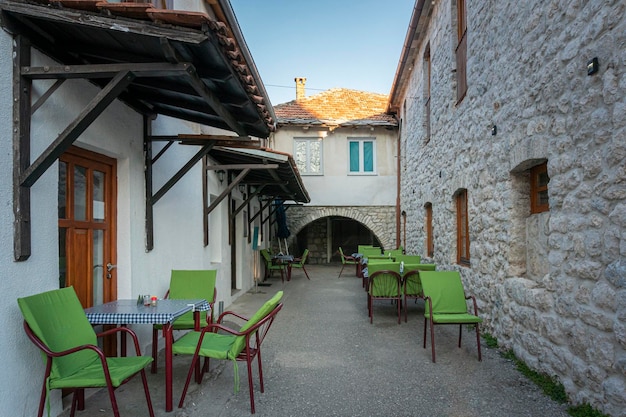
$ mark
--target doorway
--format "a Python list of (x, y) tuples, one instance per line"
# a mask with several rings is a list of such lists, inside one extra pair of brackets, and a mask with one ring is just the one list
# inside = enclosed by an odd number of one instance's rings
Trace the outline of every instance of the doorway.
[(116, 246), (116, 160), (99, 154), (76, 147), (72, 147), (59, 158), (58, 222), (59, 232), (59, 288), (73, 286), (84, 308), (105, 303), (117, 299)]

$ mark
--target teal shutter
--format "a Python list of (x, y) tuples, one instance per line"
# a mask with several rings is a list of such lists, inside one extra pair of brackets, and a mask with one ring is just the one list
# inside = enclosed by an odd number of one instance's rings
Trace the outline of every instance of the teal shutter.
[(363, 141), (363, 158), (364, 160), (363, 165), (364, 165), (363, 172), (374, 172), (374, 167), (373, 142), (369, 141)]
[(359, 172), (359, 142), (357, 141), (349, 142), (350, 172)]

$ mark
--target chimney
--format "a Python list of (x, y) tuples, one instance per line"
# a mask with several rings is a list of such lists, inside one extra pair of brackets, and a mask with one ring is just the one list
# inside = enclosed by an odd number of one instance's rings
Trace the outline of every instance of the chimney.
[(305, 90), (306, 78), (300, 77), (298, 77), (294, 79), (296, 83), (296, 101), (300, 100), (304, 98), (305, 98)]

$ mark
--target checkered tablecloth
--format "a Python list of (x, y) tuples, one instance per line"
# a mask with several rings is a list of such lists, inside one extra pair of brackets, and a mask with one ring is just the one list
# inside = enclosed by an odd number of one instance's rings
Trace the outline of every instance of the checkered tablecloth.
[(210, 310), (210, 306), (206, 300), (197, 299), (193, 300), (185, 300), (165, 299), (158, 301), (156, 306), (146, 306), (137, 303), (137, 300), (118, 300), (89, 308), (85, 310), (86, 316), (91, 324), (160, 324), (171, 323), (178, 317), (189, 311), (206, 311)]

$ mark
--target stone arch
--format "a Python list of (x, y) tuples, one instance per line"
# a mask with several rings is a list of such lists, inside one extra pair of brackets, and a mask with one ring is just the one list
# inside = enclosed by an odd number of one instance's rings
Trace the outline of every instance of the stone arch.
[[(329, 217), (344, 217), (357, 221), (370, 230), (378, 239), (384, 248), (395, 248), (395, 209), (393, 206), (363, 207), (353, 207), (293, 207), (288, 210), (287, 215), (288, 228), (290, 229), (292, 239), (306, 226), (311, 223), (322, 218)], [(385, 218), (385, 222), (380, 220)]]

